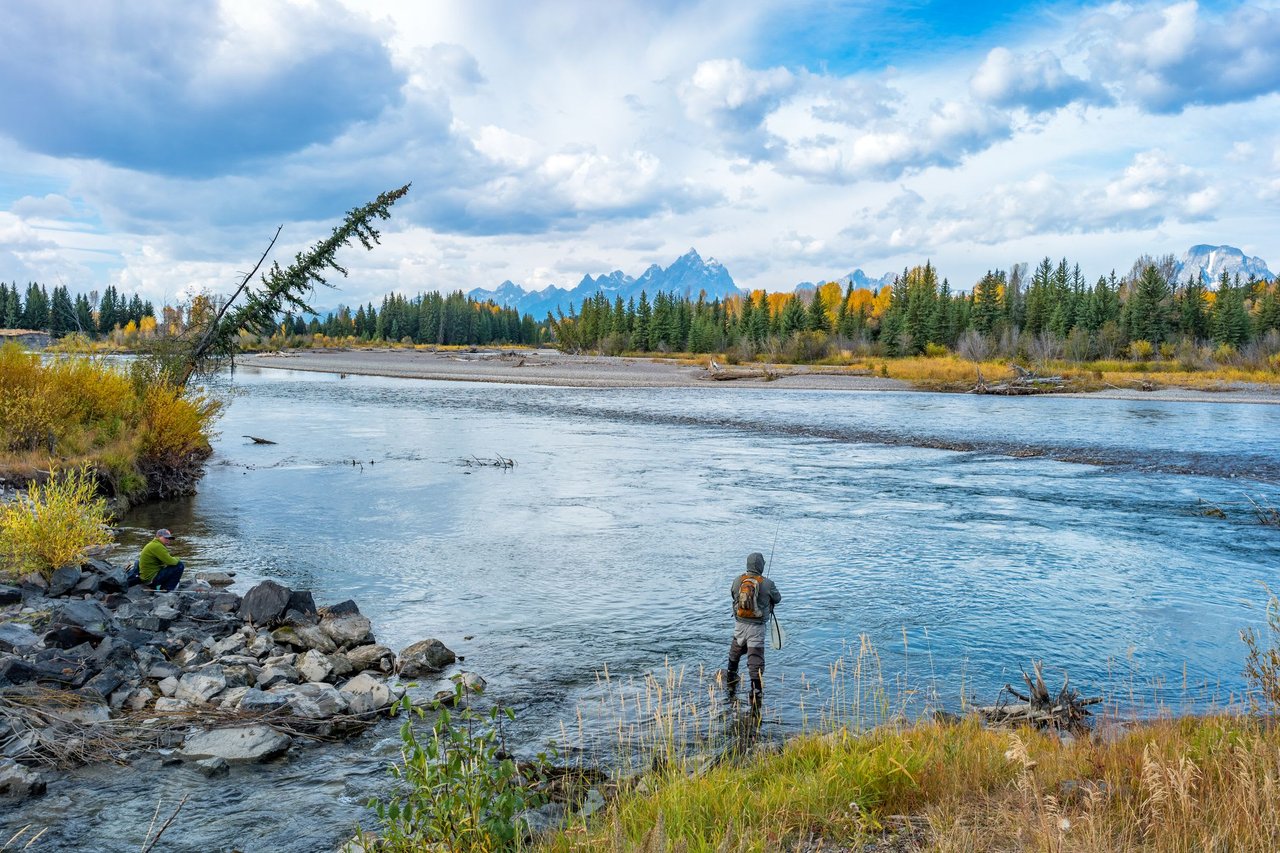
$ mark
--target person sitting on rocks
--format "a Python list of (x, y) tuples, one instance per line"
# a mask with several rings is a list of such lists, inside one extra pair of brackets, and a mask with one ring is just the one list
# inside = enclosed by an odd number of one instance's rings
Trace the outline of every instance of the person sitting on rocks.
[(171, 592), (177, 587), (185, 568), (184, 563), (171, 555), (168, 548), (174, 538), (168, 529), (159, 529), (152, 540), (143, 548), (138, 561), (138, 570), (141, 584), (150, 589), (157, 589)]

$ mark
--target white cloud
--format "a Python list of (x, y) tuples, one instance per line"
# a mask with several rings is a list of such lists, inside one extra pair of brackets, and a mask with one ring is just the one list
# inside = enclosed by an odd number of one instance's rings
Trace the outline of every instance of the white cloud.
[(797, 87), (797, 77), (783, 67), (761, 71), (750, 69), (737, 59), (715, 59), (699, 63), (691, 78), (678, 88), (688, 117), (714, 131), (727, 150), (752, 159), (766, 159), (775, 143), (763, 127), (765, 120)]
[(1154, 113), (1177, 113), (1193, 105), (1211, 105), (1245, 101), (1280, 90), (1280, 9), (1241, 5), (1222, 16), (1204, 15), (1194, 0), (1163, 6), (1134, 7), (1118, 4), (1094, 15), (1085, 25), (1084, 32), (1093, 42), (1088, 59), (1096, 77), (1109, 83), (1127, 99)]
[(1101, 104), (1108, 103), (1110, 99), (1101, 88), (1066, 71), (1057, 55), (1048, 50), (1019, 56), (1004, 47), (996, 47), (991, 50), (970, 80), (970, 90), (977, 99), (998, 107), (1023, 108), (1034, 114), (1058, 109), (1074, 102)]

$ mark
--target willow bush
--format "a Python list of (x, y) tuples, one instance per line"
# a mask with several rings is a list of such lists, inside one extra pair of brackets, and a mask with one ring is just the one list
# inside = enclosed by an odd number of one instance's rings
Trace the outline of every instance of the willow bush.
[(107, 504), (97, 493), (96, 477), (84, 467), (55, 474), (43, 483), (33, 483), (15, 500), (0, 504), (0, 558), (4, 559), (0, 575), (16, 576), (29, 571), (39, 572), (48, 577), (56, 568), (81, 561), (93, 548), (110, 543), (112, 536), (107, 524)]

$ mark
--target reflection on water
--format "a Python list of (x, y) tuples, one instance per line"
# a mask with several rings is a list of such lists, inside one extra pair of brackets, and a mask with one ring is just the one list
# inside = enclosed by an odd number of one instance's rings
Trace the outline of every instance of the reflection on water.
[[(171, 527), (188, 566), (237, 570), (243, 583), (265, 576), (313, 590), (321, 603), (355, 597), (389, 646), (438, 636), (520, 713), (517, 735), (530, 745), (579, 725), (575, 709), (600, 707), (600, 671), (635, 679), (667, 665), (707, 674), (721, 665), (730, 630), (727, 587), (749, 551), (777, 549), (770, 572), (781, 588), (789, 647), (768, 657), (770, 719), (794, 730), (830, 690), (827, 668), (865, 633), (878, 649), (887, 682), (955, 706), (964, 692), (987, 699), (1032, 658), (1045, 658), (1049, 674), (1069, 670), (1073, 684), (1152, 709), (1160, 702), (1193, 707), (1226, 701), (1243, 687), (1238, 629), (1258, 617), (1259, 581), (1276, 582), (1280, 535), (1237, 513), (1226, 521), (1196, 515), (1197, 499), (1234, 507), (1249, 493), (1278, 499), (1280, 407), (745, 389), (569, 389), (414, 381), (239, 370), (213, 461), (197, 498), (138, 510), (128, 518), (123, 539), (134, 549), (155, 526)], [(209, 849), (228, 848), (277, 801), (298, 802), (315, 832), (336, 838), (362, 815), (361, 798), (386, 783), (367, 745), (342, 758), (315, 750), (280, 770), (237, 770), (226, 785), (187, 779), (174, 769), (155, 770), (201, 792), (187, 829)], [(88, 779), (69, 783), (68, 819), (122, 828), (155, 801), (109, 805)], [(270, 849), (316, 849), (315, 834), (290, 846), (288, 818)], [(518, 462), (511, 471), (459, 464), (500, 455)], [(328, 812), (323, 805), (343, 783), (360, 794)], [(588, 716), (580, 724), (598, 735), (610, 722)], [(335, 775), (340, 780), (312, 790), (306, 779)], [(270, 437), (277, 445), (252, 445), (243, 434)], [(127, 832), (117, 849), (138, 849)], [(63, 846), (87, 843), (70, 833)]]

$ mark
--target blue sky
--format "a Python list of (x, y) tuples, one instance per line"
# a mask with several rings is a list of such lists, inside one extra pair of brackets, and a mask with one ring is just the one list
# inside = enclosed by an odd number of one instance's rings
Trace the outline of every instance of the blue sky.
[(724, 263), (741, 285), (776, 290), (861, 269), (875, 276), (931, 259), (957, 288), (967, 288), (987, 269), (1065, 255), (1092, 276), (1127, 268), (1139, 254), (1181, 253), (1194, 243), (1231, 243), (1280, 267), (1280, 3), (897, 3), (758, 0), (630, 3), (400, 2), (393, 0), (141, 0), (92, 2), (5, 3), (6, 49), (0, 53), (0, 279), (100, 290), (110, 284), (160, 302), (229, 289), (282, 223), (281, 259), (327, 233), (344, 211), (404, 182), (414, 182), (374, 254), (348, 254), (352, 276), (320, 303), (358, 302), (386, 293), (495, 286), (506, 278), (533, 287), (574, 284), (584, 275), (665, 265), (692, 246)]

